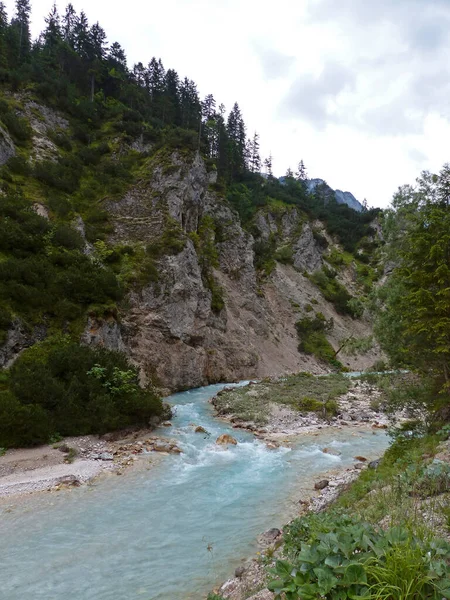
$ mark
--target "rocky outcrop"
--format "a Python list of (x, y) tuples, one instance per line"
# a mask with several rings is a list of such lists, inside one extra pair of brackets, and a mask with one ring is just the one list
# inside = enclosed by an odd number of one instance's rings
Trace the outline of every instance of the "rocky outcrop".
[[(295, 207), (274, 211), (264, 209), (255, 219), (254, 235), (259, 242), (292, 247), (292, 264), (278, 264), (269, 278), (262, 278), (255, 270), (254, 237), (243, 229), (237, 215), (224, 199), (210, 189), (216, 172), (209, 172), (199, 154), (188, 156), (163, 150), (147, 159), (141, 180), (119, 200), (105, 202), (115, 228), (110, 239), (112, 243), (151, 249), (147, 253), (153, 265), (153, 275), (127, 295), (125, 310), (120, 313), (120, 325), (114, 321), (97, 322), (90, 319), (82, 338), (84, 342), (126, 351), (134, 363), (141, 367), (144, 381), (150, 380), (169, 390), (180, 390), (216, 382), (276, 375), (285, 372), (311, 371), (315, 373), (325, 372), (328, 368), (311, 357), (298, 352), (298, 341), (295, 325), (303, 308), (311, 303), (328, 318), (334, 317), (335, 326), (330, 339), (336, 343), (350, 332), (359, 337), (370, 333), (370, 325), (338, 314), (303, 273), (312, 273), (322, 265), (322, 250), (314, 234), (317, 225), (305, 222), (305, 217)], [(205, 223), (209, 223), (216, 256), (213, 260), (204, 254), (198, 241)], [(213, 303), (219, 289), (223, 304)]]
[(307, 222), (303, 228), (300, 236), (296, 241), (294, 247), (294, 256), (293, 254), (294, 267), (300, 271), (304, 271), (311, 273), (319, 269), (323, 265), (322, 252), (314, 237), (313, 232), (309, 224)]
[(122, 338), (120, 326), (114, 318), (106, 319), (96, 319), (89, 316), (87, 326), (83, 333), (81, 341), (85, 344), (105, 347), (115, 351), (125, 352), (126, 348)]
[(5, 164), (10, 158), (16, 154), (15, 146), (11, 138), (7, 132), (0, 126), (0, 166)]
[(29, 347), (38, 341), (43, 340), (46, 336), (46, 328), (44, 325), (38, 326), (31, 330), (24, 326), (19, 319), (15, 319), (8, 330), (6, 340), (3, 345), (0, 346), (0, 368), (7, 368), (12, 364), (24, 349)]

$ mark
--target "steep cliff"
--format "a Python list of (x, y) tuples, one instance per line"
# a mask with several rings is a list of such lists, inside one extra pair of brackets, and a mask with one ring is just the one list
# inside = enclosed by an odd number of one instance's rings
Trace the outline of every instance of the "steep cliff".
[[(329, 367), (310, 356), (299, 353), (295, 322), (313, 308), (327, 319), (334, 318), (334, 327), (328, 338), (337, 348), (341, 339), (353, 335), (358, 338), (370, 335), (370, 322), (339, 314), (307, 276), (322, 267), (326, 233), (320, 223), (309, 223), (298, 209), (292, 207), (265, 208), (255, 216), (253, 228), (254, 236), (243, 229), (236, 213), (214, 188), (215, 171), (208, 172), (204, 161), (196, 154), (161, 151), (146, 161), (140, 181), (119, 200), (107, 202), (107, 206), (114, 228), (109, 241), (116, 246), (146, 247), (152, 262), (150, 276), (128, 294), (120, 315), (120, 323), (91, 320), (83, 336), (85, 342), (125, 350), (142, 369), (144, 376), (153, 378), (168, 389), (183, 389), (218, 381), (267, 376), (302, 370), (325, 372)], [(270, 243), (279, 260), (273, 262), (269, 276), (256, 270), (255, 247)], [(362, 358), (343, 360), (352, 368), (363, 368), (378, 358), (374, 351)], [(355, 285), (350, 274), (345, 284), (350, 288)], [(215, 298), (218, 294), (221, 301), (218, 307)]]
[[(310, 213), (315, 199), (305, 201), (304, 191), (299, 187), (300, 201), (277, 200), (288, 188), (260, 178), (253, 192), (251, 217), (243, 221), (228, 200), (222, 182), (218, 183), (214, 161), (207, 161), (187, 143), (155, 145), (142, 137), (116, 136), (114, 123), (105, 124), (95, 141), (87, 144), (78, 123), (24, 94), (9, 95), (9, 111), (27, 134), (17, 147), (6, 129), (0, 131), (0, 162), (6, 163), (1, 174), (5, 200), (0, 224), (11, 233), (13, 214), (20, 238), (4, 238), (6, 256), (16, 256), (0, 272), (0, 367), (10, 366), (23, 349), (60, 330), (84, 343), (124, 352), (140, 367), (143, 381), (151, 380), (172, 391), (208, 383), (306, 370), (318, 373), (330, 370), (330, 365), (311, 354), (300, 353), (296, 321), (320, 316), (327, 325), (327, 339), (337, 351), (346, 339), (361, 340), (371, 335), (371, 325), (362, 307), (355, 312), (345, 310), (346, 303), (366, 295), (373, 278), (361, 260), (369, 261), (372, 241), (366, 236), (361, 247), (352, 242), (353, 254), (344, 252), (329, 222), (321, 221)], [(351, 369), (365, 368), (380, 358), (375, 347), (356, 357), (339, 354), (339, 361)], [(32, 233), (45, 283), (29, 273), (35, 268), (26, 227)], [(125, 297), (119, 298), (112, 276), (120, 283)], [(51, 292), (51, 280), (60, 279), (61, 285)], [(42, 219), (34, 224), (30, 209)], [(347, 215), (346, 227), (353, 227)], [(77, 273), (69, 271), (77, 264)]]

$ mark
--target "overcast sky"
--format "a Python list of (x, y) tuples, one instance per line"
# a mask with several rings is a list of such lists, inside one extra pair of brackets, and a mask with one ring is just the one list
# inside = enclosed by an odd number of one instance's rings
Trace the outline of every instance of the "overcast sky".
[[(91, 23), (98, 20), (107, 33), (109, 42), (118, 41), (126, 50), (129, 66), (138, 61), (147, 63), (152, 56), (161, 57), (165, 68), (174, 68), (181, 77), (187, 76), (197, 83), (201, 96), (211, 93), (229, 109), (238, 100), (250, 135), (256, 130), (260, 133), (263, 157), (272, 152), (275, 175), (280, 176), (303, 159), (310, 177), (321, 177), (334, 188), (351, 191), (360, 201), (366, 198), (370, 206), (386, 206), (399, 185), (413, 182), (422, 170), (438, 171), (444, 162), (450, 161), (450, 73), (449, 50), (450, 0), (192, 0), (126, 0), (72, 0), (78, 13), (84, 8)], [(51, 0), (32, 0), (32, 35), (37, 35), (52, 4)], [(9, 16), (13, 14), (14, 0), (6, 0)], [(58, 2), (62, 13), (67, 2)]]

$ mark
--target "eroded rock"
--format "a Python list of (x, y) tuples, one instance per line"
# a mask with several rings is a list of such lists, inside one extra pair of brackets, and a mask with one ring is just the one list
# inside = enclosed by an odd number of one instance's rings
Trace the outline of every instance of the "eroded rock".
[(228, 434), (221, 434), (216, 440), (216, 444), (221, 445), (237, 445), (237, 441), (235, 438)]

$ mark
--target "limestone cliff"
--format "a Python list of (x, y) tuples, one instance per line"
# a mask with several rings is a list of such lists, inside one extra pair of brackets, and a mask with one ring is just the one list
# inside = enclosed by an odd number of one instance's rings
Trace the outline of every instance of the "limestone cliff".
[[(128, 295), (118, 323), (91, 320), (83, 336), (84, 343), (103, 344), (112, 348), (125, 350), (142, 369), (143, 376), (153, 378), (170, 390), (194, 387), (213, 382), (265, 376), (303, 370), (322, 373), (328, 368), (312, 357), (299, 353), (295, 323), (314, 303), (314, 310), (322, 312), (327, 319), (333, 317), (335, 325), (329, 339), (337, 348), (339, 340), (351, 334), (360, 337), (370, 334), (370, 322), (337, 314), (331, 304), (325, 301), (320, 292), (306, 276), (322, 266), (323, 246), (315, 232), (321, 228), (321, 223), (308, 223), (296, 208), (261, 211), (254, 220), (253, 236), (243, 229), (236, 213), (218, 193), (214, 191), (215, 173), (209, 172), (200, 156), (182, 156), (177, 152), (157, 154), (148, 160), (140, 182), (121, 199), (106, 204), (115, 228), (110, 241), (115, 244), (158, 247), (174, 237), (178, 239), (178, 246), (168, 252), (160, 252), (154, 262), (157, 273)], [(261, 277), (256, 270), (255, 243), (268, 243), (269, 239), (276, 250), (288, 249), (290, 260), (275, 263), (270, 275)], [(196, 242), (205, 222), (209, 224), (217, 261), (210, 261), (205, 277), (205, 257)], [(343, 361), (353, 368), (362, 368), (374, 362), (377, 353), (372, 353), (363, 361)], [(219, 288), (224, 306), (214, 306), (213, 295)], [(352, 285), (351, 276), (346, 283)]]

